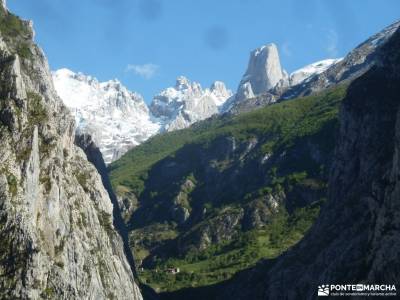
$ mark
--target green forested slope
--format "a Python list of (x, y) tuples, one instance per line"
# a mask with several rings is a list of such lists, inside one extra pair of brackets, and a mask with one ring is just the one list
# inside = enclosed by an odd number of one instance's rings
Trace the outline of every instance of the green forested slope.
[[(260, 259), (275, 257), (300, 239), (316, 217), (326, 195), (327, 177), (333, 152), (339, 104), (347, 89), (344, 85), (317, 95), (285, 101), (243, 115), (219, 117), (199, 123), (190, 128), (153, 137), (147, 142), (133, 149), (109, 167), (112, 183), (125, 209), (125, 218), (131, 232), (131, 242), (137, 261), (144, 269), (140, 274), (142, 279), (160, 291), (173, 290), (193, 286), (203, 286), (230, 278), (235, 272), (253, 265)], [(164, 271), (169, 267), (179, 267), (182, 271), (175, 276)]]

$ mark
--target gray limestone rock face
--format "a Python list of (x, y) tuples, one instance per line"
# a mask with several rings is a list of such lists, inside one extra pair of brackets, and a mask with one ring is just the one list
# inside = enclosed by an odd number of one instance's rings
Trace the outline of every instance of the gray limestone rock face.
[[(29, 23), (10, 15), (14, 22), (20, 22), (22, 33), (12, 36), (0, 35), (0, 117), (6, 112), (9, 117), (0, 119), (0, 138), (2, 142), (0, 151), (0, 299), (143, 299), (125, 255), (122, 240), (113, 225), (113, 206), (96, 168), (90, 163), (82, 150), (74, 144), (75, 128), (73, 119), (55, 92), (47, 61), (43, 53), (32, 41), (33, 34)], [(5, 18), (9, 12), (1, 8), (0, 18)], [(20, 51), (22, 44), (25, 50)]]
[[(225, 102), (221, 110), (223, 112), (233, 113), (234, 114), (251, 110), (263, 105), (273, 103), (278, 99), (280, 94), (288, 89), (289, 85), (289, 76), (286, 71), (282, 68), (277, 47), (275, 44), (272, 43), (256, 49), (251, 52), (247, 69), (239, 84), (236, 94)], [(257, 100), (260, 97), (264, 97), (262, 101)], [(269, 101), (264, 101), (266, 97)]]
[(227, 94), (229, 94), (229, 92), (224, 83), (220, 81), (216, 81), (213, 83), (212, 84), (210, 88), (210, 91), (215, 93), (217, 95), (222, 97), (226, 97)]
[(242, 80), (243, 84), (247, 82), (251, 84), (252, 89), (255, 94), (260, 94), (269, 90), (275, 86), (284, 76), (284, 73), (281, 67), (278, 51), (276, 45), (271, 43), (255, 50), (251, 52), (248, 67), (246, 72)]
[(256, 95), (259, 95), (267, 92), (272, 89), (281, 81), (288, 80), (288, 74), (282, 69), (278, 52), (278, 50), (275, 44), (272, 43), (256, 49), (251, 52), (247, 70), (242, 79), (239, 85), (236, 101), (240, 101), (244, 99), (252, 98)]
[(236, 95), (236, 99), (248, 99), (256, 97), (253, 91), (252, 86), (250, 82), (246, 82), (242, 84), (241, 84), (238, 90)]

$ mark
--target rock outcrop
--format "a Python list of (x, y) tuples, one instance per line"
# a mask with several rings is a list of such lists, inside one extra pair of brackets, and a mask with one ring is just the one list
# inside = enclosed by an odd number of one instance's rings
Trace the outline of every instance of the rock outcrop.
[(131, 268), (125, 256), (122, 242), (113, 225), (113, 206), (95, 167), (89, 163), (83, 151), (74, 144), (75, 131), (74, 122), (68, 110), (56, 94), (46, 59), (42, 51), (32, 42), (33, 35), (30, 22), (21, 20), (1, 7), (0, 14), (2, 24), (0, 36), (0, 137), (2, 144), (0, 151), (0, 299), (142, 299), (138, 286), (135, 282)]

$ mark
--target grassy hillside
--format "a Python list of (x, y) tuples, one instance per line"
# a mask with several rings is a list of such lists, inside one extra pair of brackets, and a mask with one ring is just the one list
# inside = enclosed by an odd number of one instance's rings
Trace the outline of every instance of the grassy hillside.
[[(243, 115), (219, 117), (199, 123), (190, 128), (157, 136), (129, 152), (110, 166), (110, 177), (115, 190), (126, 207), (126, 221), (130, 230), (130, 240), (138, 265), (144, 268), (139, 273), (142, 280), (160, 291), (171, 291), (194, 286), (205, 286), (228, 279), (236, 272), (254, 265), (262, 258), (273, 258), (299, 241), (314, 221), (326, 196), (327, 188), (327, 177), (333, 152), (339, 105), (346, 92), (346, 86), (340, 86), (317, 95), (285, 101)], [(179, 267), (181, 272), (175, 275), (166, 273), (167, 268)]]

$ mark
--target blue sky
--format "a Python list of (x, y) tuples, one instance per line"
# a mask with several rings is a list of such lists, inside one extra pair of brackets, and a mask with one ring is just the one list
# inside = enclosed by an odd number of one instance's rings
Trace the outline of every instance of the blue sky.
[(170, 0), (7, 0), (8, 8), (21, 17), (34, 20), (37, 41), (47, 54), (52, 70), (64, 67), (95, 76), (101, 81), (118, 78), (129, 88), (142, 94), (148, 103), (158, 91), (174, 84), (177, 76), (184, 75), (206, 87), (216, 80), (223, 80), (231, 89), (236, 90), (239, 81), (246, 68), (250, 50), (272, 41), (278, 45), (283, 66), (289, 72), (318, 60), (343, 56), (353, 48), (374, 33), (400, 18), (400, 1), (394, 0)]

